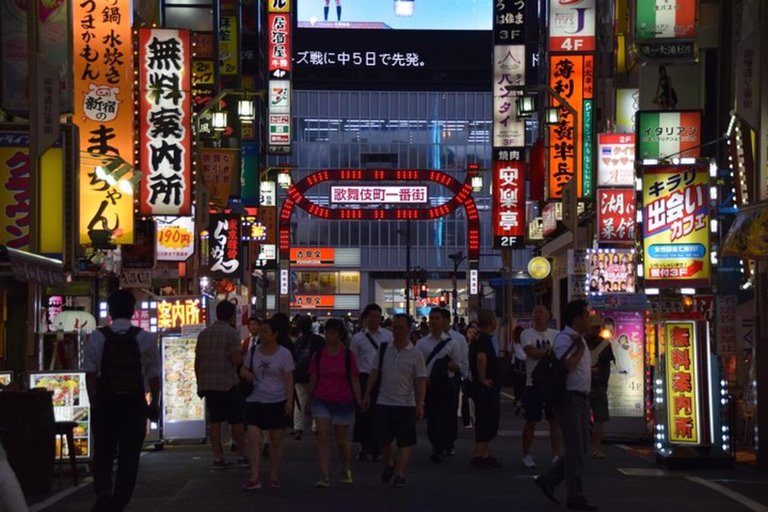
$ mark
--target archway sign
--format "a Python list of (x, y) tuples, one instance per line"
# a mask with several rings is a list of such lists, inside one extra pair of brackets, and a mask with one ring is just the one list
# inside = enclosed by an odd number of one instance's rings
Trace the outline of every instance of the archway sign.
[[(471, 179), (477, 171), (467, 171), (464, 183), (443, 172), (431, 170), (373, 169), (335, 169), (319, 171), (290, 186), (280, 214), (279, 226), (280, 274), (280, 290), (279, 311), (288, 312), (290, 307), (290, 233), (292, 212), (297, 206), (313, 216), (325, 219), (352, 220), (432, 220), (448, 215), (461, 207), (465, 208), (468, 229), (469, 293), (469, 314), (475, 311), (478, 305), (478, 266), (480, 243), (480, 228), (478, 211), (472, 196)], [(404, 183), (413, 184), (428, 182), (439, 184), (454, 193), (453, 197), (443, 204), (432, 207), (420, 207), (412, 202), (380, 202), (387, 204), (386, 208), (364, 208), (360, 206), (375, 204), (367, 201), (353, 208), (345, 207), (331, 208), (314, 204), (304, 194), (314, 186), (328, 181), (335, 182), (351, 182), (355, 184), (366, 185), (367, 189), (385, 188), (391, 185), (375, 185), (387, 183), (399, 185)]]

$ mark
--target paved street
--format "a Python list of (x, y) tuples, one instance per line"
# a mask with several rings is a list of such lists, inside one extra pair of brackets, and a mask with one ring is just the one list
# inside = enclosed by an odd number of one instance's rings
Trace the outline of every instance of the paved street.
[[(144, 453), (137, 489), (129, 511), (153, 512), (240, 510), (296, 511), (312, 509), (318, 511), (372, 511), (397, 510), (441, 511), (484, 509), (488, 510), (551, 511), (558, 509), (543, 497), (533, 484), (532, 477), (548, 466), (549, 456), (548, 440), (543, 432), (537, 433), (533, 454), (540, 467), (536, 470), (524, 470), (520, 464), (520, 435), (522, 420), (513, 416), (511, 402), (502, 405), (504, 411), (502, 434), (494, 445), (504, 468), (493, 471), (476, 470), (469, 467), (472, 432), (461, 429), (457, 456), (435, 467), (428, 459), (429, 450), (423, 423), (420, 427), (420, 444), (413, 452), (406, 489), (396, 489), (379, 482), (380, 466), (370, 462), (353, 464), (355, 484), (342, 487), (336, 478), (329, 489), (316, 489), (313, 485), (318, 475), (313, 439), (288, 442), (281, 489), (246, 492), (239, 488), (247, 476), (247, 469), (238, 469), (216, 472), (210, 470), (211, 457), (207, 446), (171, 446), (160, 452)], [(768, 511), (768, 478), (750, 465), (736, 464), (734, 469), (669, 472), (652, 464), (647, 447), (627, 447), (623, 445), (608, 445), (605, 450), (608, 458), (588, 461), (586, 481), (587, 496), (604, 511), (653, 512), (692, 510), (707, 512)], [(32, 507), (47, 512), (80, 512), (89, 510), (93, 497), (92, 486), (87, 485), (47, 507)], [(566, 491), (562, 485), (557, 494), (563, 502)], [(739, 495), (727, 496), (728, 491), (735, 491)]]

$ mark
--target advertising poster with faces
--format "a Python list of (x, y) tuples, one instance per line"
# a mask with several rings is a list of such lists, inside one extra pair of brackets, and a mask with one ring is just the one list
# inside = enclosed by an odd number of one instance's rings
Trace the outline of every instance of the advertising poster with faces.
[(588, 289), (590, 293), (636, 293), (636, 266), (633, 252), (629, 250), (617, 250), (613, 252), (598, 252), (589, 254), (588, 263)]
[(644, 319), (643, 312), (637, 311), (627, 311), (606, 310), (598, 312), (603, 322), (603, 330), (610, 334), (610, 347), (616, 360), (612, 363), (607, 393), (610, 417), (642, 417), (644, 413)]

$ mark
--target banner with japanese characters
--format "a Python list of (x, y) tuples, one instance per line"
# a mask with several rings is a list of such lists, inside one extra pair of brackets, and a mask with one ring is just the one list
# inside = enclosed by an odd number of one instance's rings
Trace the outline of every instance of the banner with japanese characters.
[(700, 157), (701, 131), (701, 111), (672, 111), (668, 112), (652, 111), (640, 111), (637, 115), (637, 159), (662, 159), (673, 156), (678, 158), (689, 157), (696, 158)]
[(592, 168), (592, 147), (594, 80), (594, 56), (590, 54), (551, 54), (549, 64), (549, 86), (568, 103), (571, 109), (561, 105), (557, 99), (550, 98), (550, 106), (559, 108), (559, 122), (549, 127), (549, 178), (548, 182), (550, 199), (562, 199), (563, 187), (572, 179), (577, 179), (577, 198), (589, 198), (593, 195)]
[(240, 67), (240, 51), (238, 38), (240, 33), (239, 18), (236, 13), (227, 11), (225, 13), (223, 8), (219, 17), (218, 38), (219, 60), (219, 74), (222, 76), (238, 76)]
[(507, 162), (494, 162), (492, 192), (493, 246), (499, 248), (517, 247), (525, 244), (526, 221), (525, 212), (525, 162), (515, 161)]
[(597, 190), (598, 224), (598, 243), (607, 243), (635, 242), (635, 188), (625, 189), (609, 189), (601, 188)]
[(141, 95), (140, 102), (140, 155), (144, 177), (142, 181), (140, 210), (142, 215), (188, 215), (191, 207), (192, 173), (191, 164), (191, 82), (189, 73), (191, 58), (189, 31), (166, 29), (139, 29), (139, 52)]
[(525, 83), (525, 45), (496, 45), (494, 49), (493, 136), (493, 148), (521, 148), (525, 146), (525, 119), (517, 119), (516, 101), (519, 97), (516, 91), (507, 89), (511, 87), (523, 88)]
[(334, 204), (373, 204), (377, 205), (400, 204), (425, 204), (429, 201), (428, 187), (424, 186), (331, 186), (329, 201)]
[(595, 24), (596, 15), (595, 0), (549, 0), (549, 52), (582, 52), (595, 50)]
[(667, 396), (668, 438), (670, 443), (698, 444), (700, 428), (698, 401), (698, 371), (696, 330), (694, 321), (681, 321), (677, 322), (665, 322), (663, 325), (666, 348), (665, 361)]
[(598, 134), (598, 141), (597, 179), (596, 183), (597, 187), (635, 187), (635, 134)]
[(661, 39), (692, 39), (696, 37), (697, 0), (636, 0), (635, 23), (635, 30), (634, 34), (636, 40)]
[(156, 259), (159, 261), (166, 261), (185, 262), (194, 254), (195, 246), (195, 228), (193, 216), (170, 217), (155, 216), (157, 229)]
[(710, 270), (709, 225), (709, 182), (708, 165), (672, 165), (644, 166), (642, 172), (644, 209), (643, 214), (644, 274), (647, 286), (672, 287), (688, 286), (693, 287), (704, 287), (709, 285)]
[(215, 206), (224, 207), (228, 204), (231, 186), (231, 181), (238, 171), (240, 166), (240, 149), (216, 148), (203, 148), (199, 150), (198, 159), (201, 165), (202, 177), (210, 194), (210, 200)]
[(241, 219), (239, 215), (231, 214), (211, 214), (208, 234), (209, 256), (208, 260), (209, 268), (209, 275), (215, 277), (229, 278), (238, 277), (242, 273), (240, 269), (241, 227)]
[(289, 0), (268, 0), (267, 29), (267, 48), (268, 94), (268, 153), (274, 155), (287, 155), (291, 153), (291, 96), (292, 92), (291, 73), (292, 52), (291, 37), (292, 32), (291, 17), (291, 4)]
[(134, 71), (132, 49), (131, 0), (90, 0), (70, 3), (72, 11), (74, 94), (73, 122), (79, 127), (80, 165), (78, 175), (79, 243), (90, 243), (92, 239), (107, 239), (118, 244), (130, 244), (133, 240), (134, 192), (128, 188), (121, 188), (116, 181), (108, 181), (97, 174), (96, 170), (98, 166), (119, 168), (120, 159), (130, 165), (134, 164), (134, 104), (133, 95)]

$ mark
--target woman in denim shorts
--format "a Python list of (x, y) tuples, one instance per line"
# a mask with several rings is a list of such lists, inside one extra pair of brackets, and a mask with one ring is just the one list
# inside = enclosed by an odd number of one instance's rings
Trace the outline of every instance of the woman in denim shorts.
[(342, 320), (332, 319), (326, 322), (325, 327), (326, 344), (324, 348), (313, 354), (310, 366), (309, 401), (306, 413), (314, 418), (317, 426), (318, 454), (321, 473), (321, 478), (316, 482), (316, 486), (324, 488), (329, 486), (330, 444), (331, 430), (335, 438), (342, 464), (341, 483), (351, 484), (353, 480), (349, 464), (351, 450), (349, 436), (350, 428), (354, 420), (356, 402), (360, 404), (360, 391), (357, 366), (354, 354), (346, 346), (347, 332)]

